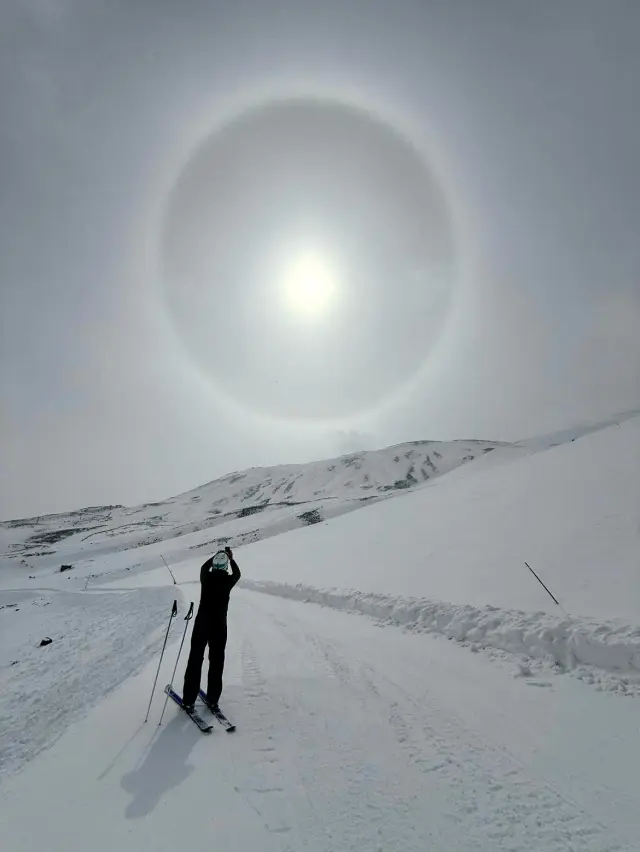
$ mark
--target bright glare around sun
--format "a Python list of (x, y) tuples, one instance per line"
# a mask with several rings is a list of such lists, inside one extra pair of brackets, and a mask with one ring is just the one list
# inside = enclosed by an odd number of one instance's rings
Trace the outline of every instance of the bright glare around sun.
[(337, 296), (339, 285), (338, 274), (332, 263), (323, 253), (313, 250), (304, 250), (289, 256), (282, 265), (278, 276), (282, 299), (287, 308), (297, 316), (312, 319), (318, 318), (326, 313)]

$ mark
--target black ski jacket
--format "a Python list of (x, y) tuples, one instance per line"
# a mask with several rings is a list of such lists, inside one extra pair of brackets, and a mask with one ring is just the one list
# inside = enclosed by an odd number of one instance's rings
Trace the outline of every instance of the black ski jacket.
[(235, 559), (231, 558), (230, 562), (232, 570), (231, 574), (219, 569), (212, 569), (212, 556), (201, 567), (200, 575), (201, 585), (201, 596), (198, 615), (219, 622), (226, 622), (230, 592), (241, 577), (241, 573)]

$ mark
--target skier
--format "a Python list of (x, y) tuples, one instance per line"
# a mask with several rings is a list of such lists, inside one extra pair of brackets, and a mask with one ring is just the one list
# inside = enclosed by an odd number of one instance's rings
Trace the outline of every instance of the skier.
[[(223, 561), (216, 559), (220, 554), (211, 557), (201, 567), (200, 575), (201, 585), (201, 598), (192, 633), (190, 652), (184, 678), (183, 705), (188, 711), (192, 710), (199, 692), (201, 675), (205, 649), (209, 645), (209, 663), (207, 693), (207, 702), (211, 708), (217, 707), (222, 690), (222, 677), (224, 665), (227, 636), (227, 614), (230, 592), (240, 578), (241, 574), (230, 547), (225, 547), (224, 552), (228, 558)], [(232, 574), (227, 573), (227, 562), (231, 563)]]

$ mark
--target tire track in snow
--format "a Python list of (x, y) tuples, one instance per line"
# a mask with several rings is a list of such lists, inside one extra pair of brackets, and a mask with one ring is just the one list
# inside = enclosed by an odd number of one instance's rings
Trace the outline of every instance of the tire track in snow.
[[(532, 848), (551, 852), (566, 850), (591, 850), (599, 852), (619, 852), (629, 848), (612, 839), (610, 830), (594, 821), (580, 806), (558, 793), (546, 780), (536, 777), (510, 754), (483, 741), (455, 716), (444, 717), (443, 711), (426, 702), (418, 705), (414, 698), (405, 694), (405, 701), (413, 703), (413, 710), (409, 712), (396, 701), (390, 705), (389, 712), (400, 743), (412, 761), (416, 762), (427, 773), (433, 773), (452, 787), (459, 803), (457, 818), (479, 839), (484, 836), (499, 849), (518, 851)], [(430, 751), (426, 752), (425, 745), (428, 741)]]
[(460, 834), (471, 839), (475, 849), (500, 849), (509, 852), (529, 852), (533, 849), (542, 852), (633, 852), (612, 836), (613, 832), (593, 819), (577, 804), (559, 793), (544, 779), (535, 775), (508, 752), (485, 741), (459, 718), (439, 706), (429, 692), (423, 692), (419, 699), (390, 679), (380, 675), (371, 664), (359, 662), (356, 667), (352, 666), (333, 640), (328, 640), (311, 630), (293, 612), (288, 623), (275, 619), (283, 631), (295, 633), (296, 640), (303, 639), (315, 653), (320, 655), (331, 674), (371, 714), (370, 718), (387, 723), (396, 741), (412, 764), (419, 768), (424, 777), (432, 775), (439, 785), (445, 784), (450, 790), (449, 801), (456, 803), (448, 817), (458, 825)]
[(244, 639), (240, 652), (243, 683), (251, 700), (252, 709), (250, 730), (255, 758), (251, 770), (251, 777), (236, 788), (263, 821), (267, 831), (278, 838), (282, 852), (329, 850), (341, 847), (334, 843), (332, 831), (318, 813), (308, 787), (300, 776), (297, 767), (298, 739), (290, 740), (290, 731), (297, 735), (300, 720), (291, 712), (293, 708), (282, 694), (274, 695), (263, 673), (255, 646), (250, 640)]
[[(262, 674), (254, 647), (246, 638), (241, 647), (242, 680), (255, 713), (251, 731), (253, 746), (257, 759), (252, 765), (252, 776), (240, 785), (235, 786), (236, 791), (242, 794), (245, 799), (262, 820), (267, 831), (272, 834), (283, 835), (291, 832), (292, 824), (286, 815), (287, 803), (283, 773), (277, 754), (273, 736), (270, 729), (270, 718), (273, 712), (270, 703), (265, 680)], [(293, 847), (286, 843), (282, 845), (283, 852), (293, 852)]]
[[(426, 841), (429, 852), (448, 852), (455, 847), (450, 843), (436, 842), (436, 832), (424, 827), (423, 806), (412, 785), (406, 782), (405, 767), (387, 750), (381, 755), (370, 753), (370, 734), (362, 724), (363, 710), (359, 703), (341, 707), (340, 700), (344, 695), (342, 679), (336, 676), (330, 663), (318, 648), (310, 655), (296, 622), (288, 624), (259, 609), (260, 618), (252, 617), (252, 624), (262, 624), (266, 615), (278, 629), (280, 640), (285, 642), (288, 654), (297, 658), (293, 667), (296, 676), (277, 686), (285, 688), (274, 695), (274, 685), (265, 683), (275, 709), (279, 710), (278, 727), (286, 731), (284, 741), (279, 742), (289, 774), (295, 773), (298, 791), (304, 796), (308, 818), (304, 833), (310, 849), (326, 852), (354, 850), (423, 852)], [(266, 648), (273, 649), (273, 643), (262, 636)], [(299, 822), (303, 817), (298, 806), (294, 815)]]

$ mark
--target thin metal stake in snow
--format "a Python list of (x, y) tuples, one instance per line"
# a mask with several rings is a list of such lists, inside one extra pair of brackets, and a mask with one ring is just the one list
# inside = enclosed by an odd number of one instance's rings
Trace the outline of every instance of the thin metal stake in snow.
[[(170, 683), (173, 684), (174, 679), (183, 646), (186, 636), (189, 621), (193, 616), (194, 603), (191, 601), (189, 610), (185, 618), (185, 626), (178, 654), (176, 660)], [(162, 713), (160, 718), (159, 727), (162, 723), (169, 696), (167, 694)]]
[(148, 707), (146, 716), (144, 722), (147, 723), (152, 701), (156, 686), (168, 637), (169, 631), (173, 618), (177, 616), (178, 609), (177, 604), (177, 600), (174, 600), (164, 641), (156, 675), (154, 682)]
[(177, 585), (175, 578), (168, 564), (164, 558), (164, 557), (161, 553), (161, 557), (171, 576), (173, 580), (174, 585)]
[(561, 606), (559, 602), (540, 578), (536, 573), (529, 565), (525, 560), (525, 565), (547, 592), (553, 600), (558, 606)]

